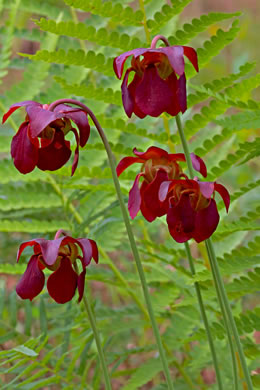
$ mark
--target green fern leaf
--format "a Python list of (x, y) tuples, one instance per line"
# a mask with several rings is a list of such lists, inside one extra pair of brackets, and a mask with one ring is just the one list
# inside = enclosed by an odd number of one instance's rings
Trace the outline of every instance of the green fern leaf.
[(51, 220), (52, 221), (34, 220), (32, 219), (27, 221), (3, 220), (1, 221), (0, 230), (2, 232), (16, 232), (39, 233), (43, 233), (54, 232), (60, 229), (70, 230), (70, 225), (69, 227), (68, 222), (60, 220), (57, 221)]

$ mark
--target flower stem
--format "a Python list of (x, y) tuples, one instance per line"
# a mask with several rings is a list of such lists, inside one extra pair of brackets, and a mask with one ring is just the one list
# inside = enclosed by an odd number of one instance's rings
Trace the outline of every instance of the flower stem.
[[(206, 313), (204, 306), (202, 297), (200, 289), (198, 282), (195, 282), (194, 285), (200, 309), (201, 314), (205, 328), (211, 353), (216, 375), (219, 390), (223, 390), (223, 387), (220, 372), (216, 353), (208, 321)], [(196, 273), (189, 245), (187, 242), (184, 243), (192, 275), (194, 276)]]
[(50, 111), (60, 104), (67, 103), (79, 106), (90, 116), (101, 138), (107, 153), (108, 159), (112, 174), (112, 176), (123, 218), (127, 232), (130, 244), (137, 268), (143, 291), (151, 323), (158, 348), (163, 368), (164, 373), (169, 390), (174, 390), (166, 356), (159, 331), (154, 314), (146, 280), (140, 257), (134, 237), (130, 222), (121, 191), (119, 181), (116, 172), (114, 157), (107, 139), (103, 130), (93, 112), (86, 106), (82, 103), (71, 99), (61, 99), (56, 101), (49, 106)]
[[(91, 326), (94, 336), (101, 364), (103, 370), (105, 385), (106, 390), (112, 390), (109, 374), (101, 342), (95, 318), (90, 304), (88, 300), (85, 295), (84, 293), (83, 295), (83, 301)], [(77, 274), (79, 274), (78, 269), (76, 262), (73, 265)]]
[[(245, 358), (243, 350), (240, 342), (239, 335), (237, 329), (228, 300), (224, 286), (219, 269), (211, 239), (205, 240), (209, 257), (210, 262), (213, 275), (215, 274), (216, 282), (216, 288), (218, 288), (220, 295), (218, 296), (220, 307), (222, 312), (223, 318), (227, 315), (228, 322), (230, 326), (226, 326), (226, 331), (228, 335), (228, 340), (231, 353), (234, 354), (234, 350), (232, 340), (232, 336), (230, 332), (230, 328), (232, 330), (237, 348), (239, 356), (245, 377), (246, 382), (249, 390), (253, 390), (252, 384), (249, 372), (247, 367)], [(179, 115), (176, 115), (176, 121), (177, 125), (188, 167), (189, 173), (193, 180), (194, 175), (189, 151), (187, 142), (184, 133)], [(237, 369), (233, 368), (233, 372), (237, 374)], [(236, 357), (232, 356), (232, 362), (235, 362), (235, 358)], [(234, 383), (236, 383), (237, 379), (238, 378), (234, 379)]]
[(146, 40), (149, 46), (150, 43), (150, 32), (148, 28), (146, 14), (144, 5), (144, 1), (143, 0), (139, 0), (139, 4), (140, 8), (143, 13), (143, 22), (146, 38)]

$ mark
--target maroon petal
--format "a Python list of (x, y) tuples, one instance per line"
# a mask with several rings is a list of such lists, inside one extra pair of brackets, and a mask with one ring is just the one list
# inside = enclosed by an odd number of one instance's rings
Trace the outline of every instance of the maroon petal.
[(136, 48), (138, 49), (131, 50), (124, 53), (115, 58), (113, 63), (113, 67), (116, 74), (119, 79), (121, 79), (123, 71), (124, 64), (126, 60), (129, 56), (134, 55), (135, 58), (141, 55), (150, 49), (140, 48)]
[(216, 203), (214, 199), (211, 199), (209, 206), (200, 210), (196, 213), (196, 217), (195, 230), (193, 236), (193, 238), (197, 241), (195, 242), (200, 242), (209, 238), (213, 233), (216, 229), (219, 221), (219, 215), (217, 209)]
[(58, 256), (59, 249), (66, 237), (60, 237), (60, 238), (52, 240), (48, 240), (40, 238), (41, 239), (35, 239), (35, 243), (39, 244), (43, 258), (46, 264), (52, 266), (55, 262)]
[(230, 205), (230, 197), (229, 193), (226, 188), (222, 185), (215, 182), (214, 185), (214, 189), (219, 193), (223, 200), (225, 205), (225, 206), (227, 213)]
[(167, 208), (168, 202), (160, 202), (159, 197), (159, 191), (161, 183), (166, 181), (168, 178), (166, 171), (160, 168), (157, 172), (155, 177), (152, 182), (147, 185), (143, 192), (141, 188), (141, 212), (148, 222), (152, 222), (156, 217), (160, 217), (167, 213)]
[(202, 194), (205, 198), (210, 199), (214, 191), (214, 183), (212, 182), (203, 182), (197, 181), (199, 185), (200, 189), (200, 190)]
[(124, 157), (119, 163), (116, 168), (117, 176), (119, 177), (123, 171), (131, 165), (135, 163), (143, 163), (144, 161), (145, 160), (135, 157)]
[(37, 165), (38, 168), (44, 171), (47, 170), (54, 171), (62, 167), (69, 159), (71, 155), (70, 142), (65, 140), (64, 135), (62, 131), (56, 131), (54, 135), (53, 140), (47, 147), (41, 148), (39, 150), (39, 155)]
[(162, 112), (166, 111), (170, 101), (174, 98), (173, 94), (166, 81), (160, 78), (156, 67), (152, 66), (145, 69), (142, 80), (140, 82), (136, 87), (135, 92), (135, 104), (144, 114), (149, 115), (154, 117), (158, 117)]
[(141, 173), (137, 175), (133, 185), (129, 193), (128, 207), (129, 213), (131, 218), (134, 219), (140, 209), (141, 202), (141, 198), (139, 186), (139, 181), (140, 177), (144, 176), (144, 173)]
[(99, 258), (99, 254), (97, 245), (95, 241), (91, 239), (89, 239), (90, 242), (92, 246), (92, 255), (94, 260), (98, 265)]
[(26, 108), (27, 113), (29, 117), (30, 125), (30, 134), (33, 138), (38, 136), (42, 131), (44, 129), (52, 122), (58, 119), (63, 117), (63, 114), (55, 112), (50, 111), (46, 109), (42, 108), (42, 105), (28, 105)]
[(61, 105), (56, 106), (54, 110), (54, 112), (58, 113), (63, 114), (63, 118), (67, 118), (72, 120), (77, 126), (79, 130), (79, 143), (81, 147), (85, 146), (88, 140), (90, 133), (90, 127), (87, 114), (84, 110), (80, 109), (76, 109), (75, 107), (68, 106), (64, 104), (59, 104)]
[(11, 144), (11, 155), (13, 159), (15, 167), (22, 173), (25, 174), (31, 172), (35, 167), (37, 163), (38, 155), (38, 148), (37, 144), (40, 144), (36, 138), (35, 141), (36, 145), (31, 142), (28, 135), (28, 122), (23, 122), (20, 127), (17, 133), (13, 138)]
[(172, 93), (172, 99), (168, 101), (168, 106), (166, 110), (166, 112), (173, 116), (176, 116), (181, 110), (181, 103), (184, 97), (186, 103), (186, 86), (181, 84), (180, 80), (186, 77), (185, 76), (184, 73), (177, 81), (177, 77), (173, 71), (168, 78), (165, 81), (167, 84)]
[(20, 103), (14, 103), (14, 104), (10, 106), (9, 110), (3, 115), (2, 123), (6, 123), (5, 122), (13, 112), (17, 110), (19, 108), (23, 106), (32, 105), (36, 105), (41, 106), (40, 104), (34, 101), (27, 100), (29, 101), (18, 102)]
[(78, 277), (77, 282), (78, 292), (79, 294), (78, 303), (82, 300), (84, 292), (85, 283), (85, 279), (86, 269), (84, 269), (80, 274)]
[(178, 86), (177, 85), (177, 90), (176, 94), (180, 109), (183, 114), (186, 110), (187, 108), (187, 103), (186, 84), (186, 77), (184, 72), (179, 78), (177, 82)]
[(82, 251), (83, 255), (82, 262), (83, 267), (86, 267), (90, 263), (93, 256), (93, 248), (92, 244), (89, 239), (81, 238), (76, 240)]
[(192, 163), (194, 169), (199, 172), (205, 177), (207, 176), (207, 169), (205, 164), (203, 160), (198, 156), (193, 153), (190, 154), (190, 155)]
[(29, 299), (31, 300), (41, 292), (44, 286), (45, 277), (44, 274), (38, 265), (38, 255), (33, 255), (30, 259), (25, 272), (19, 281), (16, 287), (16, 291), (19, 296), (23, 299)]
[(133, 153), (137, 156), (141, 158), (143, 160), (155, 159), (159, 159), (163, 157), (167, 159), (168, 159), (170, 155), (169, 156), (168, 152), (163, 149), (160, 148), (155, 146), (152, 146), (148, 148), (146, 152), (140, 152), (135, 148), (133, 149)]
[[(72, 167), (71, 176), (73, 176), (78, 164), (79, 156), (79, 137), (77, 132), (76, 129), (72, 129), (73, 134), (74, 133), (76, 141), (76, 147), (74, 155), (73, 164), (72, 162)], [(66, 141), (65, 142), (66, 144)]]
[(169, 207), (167, 215), (167, 222), (170, 233), (174, 240), (180, 243), (186, 242), (188, 240), (193, 237), (193, 232), (195, 225), (195, 217), (196, 213), (192, 208), (190, 203), (189, 196), (183, 195), (177, 206)]
[(198, 64), (198, 60), (196, 51), (192, 48), (187, 46), (183, 46), (184, 50), (184, 54), (190, 61), (194, 67), (197, 72), (199, 71)]
[[(33, 246), (37, 244), (37, 239), (36, 240), (33, 240), (22, 243), (19, 248), (17, 254), (17, 263), (19, 260), (21, 255), (25, 248), (29, 246)], [(42, 240), (40, 239), (38, 239), (38, 240)]]
[(128, 83), (129, 74), (132, 70), (132, 68), (128, 68), (126, 72), (122, 83), (121, 86), (122, 96), (122, 100), (125, 111), (128, 117), (130, 118), (133, 112), (134, 108), (134, 100), (129, 88), (128, 87), (127, 83)]
[(60, 266), (57, 270), (50, 275), (47, 282), (47, 288), (50, 295), (57, 303), (62, 304), (67, 302), (71, 300), (75, 294), (76, 289), (78, 284), (78, 275), (73, 269), (69, 258), (63, 258), (61, 261)]
[(142, 112), (142, 111), (138, 105), (137, 106), (135, 99), (137, 85), (138, 86), (142, 80), (142, 76), (141, 78), (136, 72), (132, 81), (128, 86), (128, 92), (130, 96), (131, 97), (132, 97), (134, 104), (133, 111), (137, 117), (138, 116), (141, 120), (142, 119), (147, 116), (146, 115), (146, 114)]
[(184, 72), (184, 60), (183, 53), (184, 55), (184, 50), (183, 46), (168, 46), (170, 47), (165, 47), (161, 48), (161, 51), (165, 53), (172, 67), (172, 68), (175, 72), (176, 73), (181, 76)]
[(182, 162), (186, 161), (186, 159), (184, 153), (175, 153), (173, 154), (169, 154), (167, 158), (170, 161), (184, 161)]

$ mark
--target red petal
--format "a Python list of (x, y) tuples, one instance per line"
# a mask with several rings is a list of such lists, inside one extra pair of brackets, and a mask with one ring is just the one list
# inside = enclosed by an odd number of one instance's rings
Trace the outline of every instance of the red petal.
[(125, 111), (128, 117), (130, 118), (133, 112), (134, 108), (134, 100), (130, 90), (127, 85), (129, 76), (129, 74), (132, 70), (132, 68), (128, 68), (126, 72), (122, 83), (121, 86), (122, 96), (122, 100)]
[(205, 177), (207, 176), (207, 169), (205, 164), (203, 160), (198, 156), (193, 153), (190, 154), (190, 155), (192, 163), (194, 169), (199, 172)]
[(79, 137), (77, 131), (74, 129), (72, 129), (73, 134), (74, 133), (76, 141), (76, 147), (74, 155), (73, 163), (72, 164), (72, 168), (71, 175), (72, 177), (77, 167), (79, 158)]
[(141, 55), (150, 49), (140, 48), (136, 48), (138, 49), (131, 50), (124, 53), (115, 58), (113, 63), (113, 67), (116, 74), (119, 79), (121, 79), (123, 71), (124, 64), (126, 60), (129, 56), (134, 55), (135, 58)]
[(227, 213), (230, 205), (230, 197), (229, 193), (226, 188), (222, 185), (215, 182), (214, 185), (214, 189), (219, 193), (223, 200), (226, 208)]
[(78, 292), (79, 294), (78, 303), (82, 300), (84, 292), (85, 280), (86, 269), (84, 269), (80, 274), (78, 277), (77, 282)]
[(185, 103), (186, 101), (186, 86), (181, 84), (180, 80), (181, 81), (185, 77), (184, 73), (177, 81), (177, 77), (173, 71), (168, 78), (165, 81), (167, 84), (173, 95), (172, 99), (168, 101), (168, 106), (166, 110), (166, 112), (173, 116), (176, 116), (181, 110), (181, 103), (184, 96), (185, 99)]
[(169, 154), (167, 158), (170, 161), (186, 161), (186, 159), (184, 153), (175, 153), (173, 154)]
[(38, 168), (44, 171), (47, 170), (54, 171), (62, 167), (69, 160), (71, 153), (70, 147), (70, 143), (64, 139), (64, 135), (62, 131), (56, 131), (54, 135), (53, 140), (47, 147), (41, 148), (39, 150), (39, 155), (37, 165)]
[(156, 67), (152, 66), (145, 69), (142, 80), (140, 82), (136, 87), (135, 92), (135, 104), (144, 114), (149, 115), (154, 117), (158, 117), (162, 112), (167, 111), (168, 106), (170, 101), (174, 100), (174, 96), (166, 81), (160, 78)]
[(197, 243), (198, 242), (204, 241), (210, 237), (216, 229), (219, 221), (219, 215), (217, 210), (216, 203), (214, 199), (211, 199), (209, 206), (200, 210), (196, 213), (196, 217), (195, 230), (193, 236)]
[(27, 113), (29, 117), (30, 125), (30, 133), (33, 138), (38, 136), (42, 131), (44, 129), (52, 122), (56, 120), (63, 117), (63, 114), (55, 112), (50, 111), (46, 109), (42, 108), (42, 105), (28, 105), (26, 108)]
[(47, 288), (50, 295), (57, 303), (62, 304), (67, 302), (71, 300), (75, 294), (77, 286), (78, 280), (78, 275), (73, 269), (69, 258), (63, 258), (61, 261), (60, 266), (57, 270), (50, 275), (47, 282)]
[(67, 118), (72, 120), (77, 126), (79, 130), (79, 139), (80, 139), (79, 143), (81, 147), (84, 147), (88, 140), (90, 133), (90, 127), (87, 114), (84, 110), (75, 108), (75, 107), (68, 106), (64, 104), (59, 104), (59, 105), (55, 107), (54, 112), (58, 113), (63, 114), (63, 118)]
[(186, 111), (187, 107), (187, 103), (186, 84), (186, 80), (185, 73), (182, 74), (184, 75), (181, 75), (177, 82), (177, 93), (176, 91), (177, 101), (178, 101), (181, 112), (183, 113)]
[(141, 198), (139, 186), (139, 181), (140, 177), (144, 176), (144, 173), (141, 173), (137, 175), (133, 185), (129, 193), (128, 207), (129, 213), (131, 218), (134, 219), (140, 209), (141, 202)]
[(41, 239), (35, 239), (35, 243), (39, 244), (43, 258), (46, 264), (51, 266), (55, 263), (58, 256), (59, 249), (66, 237), (60, 237), (60, 238), (52, 240), (48, 240), (40, 238)]
[(205, 198), (210, 199), (214, 191), (214, 183), (212, 182), (202, 182), (198, 181), (199, 186), (202, 194)]
[(180, 243), (186, 242), (188, 240), (193, 237), (193, 230), (195, 226), (195, 217), (196, 213), (192, 208), (190, 203), (189, 196), (183, 195), (180, 200), (177, 206), (170, 207), (167, 214), (167, 222), (170, 233), (174, 240)]
[(159, 169), (157, 172), (155, 177), (152, 182), (145, 186), (146, 187), (142, 190), (143, 184), (141, 190), (141, 212), (148, 222), (152, 222), (156, 217), (160, 217), (167, 213), (167, 208), (168, 202), (161, 203), (159, 199), (159, 190), (161, 183), (168, 179), (168, 176), (165, 170)]
[(169, 157), (170, 155), (164, 150), (160, 148), (155, 146), (152, 146), (148, 148), (146, 152), (139, 152), (135, 147), (133, 150), (134, 154), (139, 157), (143, 160), (156, 159), (154, 160), (159, 159), (163, 157), (167, 159), (169, 159)]
[(92, 246), (92, 255), (95, 262), (98, 263), (99, 259), (98, 247), (97, 246), (96, 242), (93, 240), (89, 239), (90, 242)]
[[(11, 144), (11, 155), (13, 159), (15, 167), (22, 173), (25, 174), (31, 172), (35, 167), (37, 163), (38, 155), (38, 147), (33, 144), (30, 140), (28, 136), (28, 122), (23, 122), (20, 127), (17, 133), (13, 138)], [(39, 144), (38, 139), (36, 142)]]
[(25, 248), (29, 246), (33, 246), (37, 244), (37, 241), (33, 240), (29, 241), (28, 241), (21, 244), (18, 250), (17, 255), (17, 263), (19, 260), (21, 255)]
[(4, 123), (9, 117), (12, 113), (22, 106), (33, 105), (40, 105), (39, 103), (32, 101), (25, 101), (17, 103), (16, 103), (10, 106), (8, 112), (3, 115), (2, 123)]
[(90, 263), (93, 256), (93, 248), (91, 240), (83, 238), (79, 238), (81, 239), (77, 239), (76, 241), (80, 247), (82, 251), (83, 255), (82, 263), (83, 267), (86, 267)]
[(192, 48), (187, 46), (183, 46), (184, 50), (184, 54), (190, 61), (194, 67), (197, 72), (199, 71), (198, 64), (198, 60), (196, 51)]
[(123, 171), (131, 165), (135, 163), (143, 163), (144, 161), (145, 160), (135, 157), (124, 157), (118, 164), (116, 170), (118, 178), (119, 177)]
[(184, 55), (184, 50), (183, 46), (170, 46), (168, 47), (164, 47), (159, 49), (167, 56), (172, 68), (175, 72), (176, 73), (181, 76), (184, 72), (184, 60), (183, 53)]
[(41, 292), (44, 286), (45, 277), (44, 274), (38, 265), (38, 255), (33, 255), (30, 259), (25, 272), (19, 281), (16, 287), (16, 291), (19, 296), (23, 299), (29, 299), (31, 300)]

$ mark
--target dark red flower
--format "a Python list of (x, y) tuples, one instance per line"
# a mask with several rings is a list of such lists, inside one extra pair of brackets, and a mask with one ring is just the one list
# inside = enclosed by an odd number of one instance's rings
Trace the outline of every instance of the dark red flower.
[[(135, 163), (142, 163), (141, 172), (137, 175), (133, 185), (129, 193), (129, 198), (128, 205), (129, 213), (132, 219), (136, 216), (139, 210), (140, 210), (147, 221), (151, 222), (157, 217), (159, 217), (167, 213), (168, 207), (168, 201), (160, 202), (158, 196), (159, 190), (161, 183), (167, 180), (180, 178), (182, 174), (182, 170), (178, 162), (186, 161), (184, 153), (170, 154), (158, 147), (153, 146), (148, 148), (146, 152), (138, 152), (135, 147), (133, 151), (137, 157), (124, 157), (119, 163), (117, 167), (117, 175), (119, 176), (126, 168)], [(207, 173), (206, 167), (202, 159), (192, 153), (191, 157), (194, 169), (200, 172), (205, 177)], [(139, 190), (139, 181), (142, 176), (144, 179)]]
[(215, 182), (201, 182), (196, 178), (193, 180), (185, 179), (166, 181), (160, 185), (159, 198), (162, 202), (168, 201), (167, 221), (170, 234), (179, 243), (185, 242), (193, 237), (196, 242), (200, 242), (210, 237), (216, 229), (219, 221), (219, 216), (215, 200), (214, 199), (215, 191), (219, 192), (225, 204), (227, 213), (230, 202), (230, 197), (226, 188), (222, 185)]
[[(14, 165), (21, 173), (25, 174), (31, 172), (36, 166), (40, 169), (54, 171), (63, 166), (69, 159), (71, 155), (70, 142), (64, 139), (66, 135), (70, 130), (74, 133), (77, 145), (72, 166), (72, 176), (78, 164), (79, 152), (79, 144), (82, 148), (87, 142), (89, 137), (90, 131), (87, 115), (83, 110), (63, 104), (57, 105), (53, 111), (49, 111), (47, 103), (43, 105), (34, 101), (25, 101), (13, 104), (8, 111), (3, 117), (3, 124), (12, 113), (20, 107), (25, 106), (27, 114), (25, 120), (21, 125), (16, 135), (13, 137), (11, 145), (11, 155), (14, 161)], [(78, 128), (79, 132), (73, 127), (70, 120), (74, 122)]]
[[(126, 72), (121, 86), (122, 92), (122, 100), (126, 114), (131, 117), (133, 111), (139, 118), (143, 118), (147, 115), (154, 117), (158, 117), (161, 113), (166, 112), (173, 116), (177, 115), (181, 110), (182, 114), (187, 109), (186, 94), (186, 80), (184, 70), (185, 66), (184, 61), (184, 55), (189, 59), (196, 70), (198, 71), (198, 64), (196, 51), (193, 48), (185, 46), (171, 46), (155, 49), (139, 48), (123, 53), (114, 59), (114, 70), (118, 78), (121, 79), (123, 73), (124, 63), (129, 56), (133, 56), (131, 65)], [(134, 78), (128, 85), (128, 80), (130, 72), (134, 72)]]
[[(50, 295), (56, 302), (61, 304), (70, 301), (75, 294), (76, 289), (78, 289), (79, 297), (78, 301), (80, 302), (83, 296), (84, 290), (86, 267), (90, 264), (92, 257), (98, 264), (98, 250), (95, 241), (83, 238), (75, 239), (69, 236), (64, 236), (52, 240), (48, 240), (41, 238), (25, 242), (20, 245), (17, 256), (18, 261), (24, 249), (29, 246), (33, 246), (34, 252), (29, 261), (25, 272), (18, 283), (16, 290), (17, 294), (23, 299), (29, 299), (31, 300), (41, 292), (44, 286), (45, 280), (43, 269), (46, 268), (54, 272), (48, 277), (47, 284), (47, 288)], [(77, 261), (78, 258), (82, 265), (82, 272), (78, 275), (73, 268), (73, 264)]]

